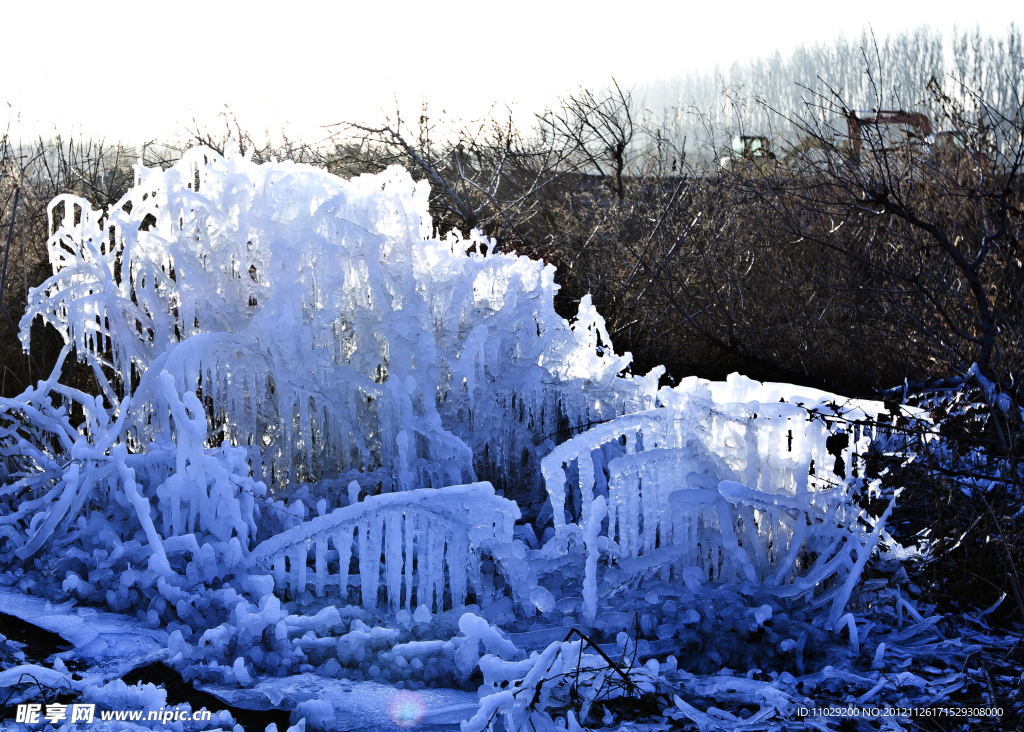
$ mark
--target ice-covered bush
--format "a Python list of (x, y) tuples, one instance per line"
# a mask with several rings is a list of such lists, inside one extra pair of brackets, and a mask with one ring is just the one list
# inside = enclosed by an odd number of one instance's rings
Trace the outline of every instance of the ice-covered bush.
[(345, 181), (316, 168), (288, 163), (256, 165), (229, 147), (225, 157), (197, 147), (166, 171), (136, 167), (136, 185), (107, 212), (94, 211), (85, 200), (63, 195), (50, 204), (52, 277), (33, 291), (21, 329), (27, 347), (30, 322), (39, 317), (54, 327), (94, 371), (109, 403), (131, 392), (130, 434), (142, 446), (167, 427), (167, 416), (155, 403), (155, 376), (167, 370), (179, 392), (201, 393), (214, 445), (222, 439), (248, 448), (257, 477), (271, 486), (347, 475), (371, 488), (380, 482), (386, 490), (468, 483), (480, 472), (497, 472), (534, 464), (534, 439), (594, 420), (652, 401), (653, 383), (614, 378), (630, 361), (615, 355), (601, 318), (586, 300), (572, 328), (553, 311), (554, 269), (535, 260), (494, 252), (494, 243), (481, 237), (434, 239), (427, 207), (428, 187), (395, 166), (382, 174)]
[[(36, 593), (52, 596), (69, 595), (122, 611), (143, 606), (155, 622), (169, 601), (183, 616), (194, 595), (233, 574), (255, 541), (260, 502), (267, 488), (251, 477), (244, 450), (225, 443), (217, 448), (206, 448), (206, 418), (194, 392), (179, 397), (170, 377), (163, 373), (154, 402), (168, 413), (168, 431), (157, 435), (144, 452), (130, 452), (123, 432), (131, 401), (127, 396), (114, 410), (105, 410), (102, 397), (93, 397), (57, 383), (54, 377), (14, 399), (0, 400), (0, 446), (4, 484), (0, 492), (0, 553), (6, 565), (32, 559), (46, 547), (54, 547), (39, 560), (47, 571), (25, 580)], [(83, 412), (86, 418), (77, 428), (70, 425), (69, 408)]]
[[(573, 543), (585, 552), (583, 592), (585, 617), (595, 618), (600, 580), (617, 587), (634, 577), (659, 575), (697, 590), (705, 582), (754, 585), (788, 598), (834, 596), (832, 623), (836, 624), (866, 562), (877, 543), (888, 511), (879, 522), (866, 516), (853, 500), (865, 484), (863, 456), (873, 439), (861, 426), (876, 423), (883, 404), (849, 401), (840, 405), (837, 397), (817, 391), (799, 397), (797, 389), (749, 381), (740, 377), (721, 385), (689, 380), (675, 389), (661, 389), (658, 408), (612, 419), (558, 445), (541, 461), (555, 532), (544, 551), (551, 557), (566, 554)], [(598, 572), (604, 553), (616, 571)], [(790, 404), (780, 394), (800, 401)]]
[[(462, 486), (416, 490), (371, 497), (314, 519), (262, 542), (245, 562), (251, 574), (272, 573), (276, 590), (281, 596), (298, 597), (304, 593), (310, 578), (315, 597), (336, 596), (349, 601), (349, 580), (359, 581), (359, 602), (368, 609), (377, 608), (380, 590), (384, 590), (388, 604), (396, 613), (403, 605), (407, 613), (420, 606), (431, 612), (464, 605), (470, 592), (479, 605), (489, 605), (493, 598), (493, 575), (482, 571), (484, 551), (498, 563), (515, 599), (522, 605), (528, 603), (529, 578), (523, 548), (512, 543), (514, 522), (521, 515), (516, 503), (496, 495), (489, 482)], [(358, 576), (349, 574), (353, 560), (358, 563)], [(312, 572), (308, 566), (310, 552), (313, 556)]]

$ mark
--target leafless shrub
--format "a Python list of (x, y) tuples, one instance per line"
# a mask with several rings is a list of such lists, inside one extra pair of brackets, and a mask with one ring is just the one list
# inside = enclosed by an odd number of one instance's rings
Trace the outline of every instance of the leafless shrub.
[(560, 141), (544, 135), (526, 135), (516, 128), (509, 117), (492, 117), (472, 124), (454, 123), (454, 133), (438, 139), (439, 131), (424, 109), (415, 128), (409, 130), (399, 115), (379, 126), (348, 123), (334, 126), (334, 154), (328, 162), (329, 168), (348, 170), (362, 166), (374, 172), (392, 164), (402, 164), (431, 183), (431, 210), (437, 231), (457, 228), (464, 232), (478, 228), (524, 252), (536, 249), (537, 216), (542, 211), (545, 192), (566, 175), (568, 150)]

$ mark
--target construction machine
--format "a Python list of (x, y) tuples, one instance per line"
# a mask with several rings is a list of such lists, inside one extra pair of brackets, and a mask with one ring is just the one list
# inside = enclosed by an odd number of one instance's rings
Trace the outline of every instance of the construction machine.
[(729, 154), (720, 158), (719, 163), (723, 169), (738, 173), (755, 170), (764, 173), (769, 173), (774, 169), (776, 162), (776, 155), (771, 151), (769, 139), (764, 136), (750, 136), (740, 135), (732, 138)]
[[(852, 162), (859, 165), (865, 134), (872, 129), (876, 131), (877, 141), (872, 139), (871, 151), (876, 154), (884, 151), (896, 149), (906, 149), (909, 145), (922, 144), (932, 135), (932, 126), (930, 120), (926, 115), (902, 110), (851, 110), (846, 112), (846, 117), (848, 133), (849, 155)], [(895, 140), (892, 135), (883, 134), (882, 128), (891, 126), (905, 135)]]
[(831, 140), (821, 135), (809, 135), (779, 157), (771, 150), (769, 139), (764, 136), (742, 135), (733, 137), (728, 153), (719, 159), (721, 168), (737, 173), (757, 172), (765, 174), (811, 161), (812, 166), (816, 151), (831, 151), (843, 154), (852, 165), (876, 164), (882, 156), (899, 153), (929, 160), (932, 164), (947, 167), (954, 163), (959, 168), (984, 169), (988, 161), (985, 154), (971, 148), (965, 135), (958, 131), (933, 132), (931, 120), (923, 113), (900, 110), (847, 110), (836, 126), (840, 129), (845, 121), (846, 134), (837, 131)]

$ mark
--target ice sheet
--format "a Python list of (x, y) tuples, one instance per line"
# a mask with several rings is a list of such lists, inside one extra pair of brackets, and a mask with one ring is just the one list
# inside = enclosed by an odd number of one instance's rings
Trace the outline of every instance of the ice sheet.
[(394, 722), (393, 703), (420, 704), (423, 716), (415, 729), (457, 731), (461, 722), (473, 716), (478, 707), (478, 694), (451, 689), (425, 689), (413, 692), (400, 690), (388, 685), (366, 682), (353, 682), (326, 678), (313, 674), (301, 674), (285, 678), (262, 679), (253, 688), (239, 689), (216, 685), (206, 685), (200, 688), (234, 706), (256, 710), (283, 708), (292, 709), (303, 702), (314, 699), (324, 700), (333, 705), (336, 717), (330, 728), (337, 730), (387, 732), (404, 728)]

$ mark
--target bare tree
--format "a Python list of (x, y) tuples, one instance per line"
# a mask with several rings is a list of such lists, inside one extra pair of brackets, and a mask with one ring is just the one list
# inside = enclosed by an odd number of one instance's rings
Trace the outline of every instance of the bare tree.
[(613, 77), (612, 88), (599, 91), (584, 89), (562, 101), (560, 106), (546, 111), (539, 119), (542, 129), (549, 130), (552, 138), (565, 140), (566, 148), (572, 151), (570, 158), (576, 170), (598, 176), (607, 181), (619, 201), (625, 197), (624, 178), (629, 170), (639, 129), (635, 119), (636, 111), (631, 92), (622, 88)]
[[(1022, 132), (1021, 115), (1001, 116), (979, 97), (974, 104), (956, 107), (936, 121), (939, 133), (926, 141), (922, 115), (908, 112), (878, 118), (902, 124), (912, 135), (890, 135), (892, 127), (858, 119), (859, 161), (855, 155), (841, 98), (810, 98), (811, 114), (792, 123), (802, 131), (795, 149), (779, 150), (779, 163), (731, 173), (701, 165), (701, 154), (676, 177), (664, 173), (626, 176), (621, 203), (610, 202), (585, 186), (559, 191), (551, 230), (556, 238), (547, 255), (558, 264), (564, 297), (573, 300), (590, 291), (618, 343), (627, 342), (639, 369), (664, 362), (672, 373), (720, 377), (734, 369), (765, 378), (795, 381), (847, 392), (877, 390), (898, 381), (964, 374), (975, 363), (985, 376), (1009, 385), (1021, 369), (1021, 339), (1024, 327), (1020, 269)], [(654, 170), (641, 152), (635, 171)], [(951, 103), (937, 96), (930, 104), (937, 109)]]

